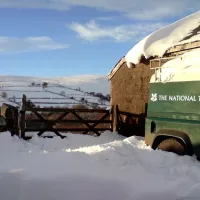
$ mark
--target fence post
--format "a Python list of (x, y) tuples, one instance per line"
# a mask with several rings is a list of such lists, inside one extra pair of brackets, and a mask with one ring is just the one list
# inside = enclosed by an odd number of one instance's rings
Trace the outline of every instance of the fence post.
[(21, 134), (21, 138), (23, 138), (24, 140), (25, 136), (25, 120), (26, 106), (26, 97), (27, 96), (23, 95), (22, 102), (22, 108), (20, 112), (21, 116), (20, 114), (20, 124)]
[(113, 120), (112, 118), (113, 124), (113, 132), (116, 132), (117, 131), (117, 127), (118, 123), (117, 124), (118, 120), (118, 114), (117, 109), (118, 111), (118, 105), (113, 105)]
[(13, 135), (17, 135), (19, 138), (19, 130), (18, 121), (19, 119), (18, 118), (19, 116), (18, 109), (15, 108), (14, 111), (14, 117), (13, 115), (14, 121), (14, 126)]
[(110, 118), (111, 122), (110, 126), (112, 133), (113, 131), (113, 122), (114, 116), (113, 118), (114, 114), (113, 116), (114, 106), (112, 105), (110, 113)]

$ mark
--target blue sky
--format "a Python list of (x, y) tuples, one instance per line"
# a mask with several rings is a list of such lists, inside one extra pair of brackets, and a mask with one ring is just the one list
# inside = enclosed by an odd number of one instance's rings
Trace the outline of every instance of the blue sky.
[(168, 0), (168, 3), (157, 0), (152, 1), (146, 0), (123, 0), (123, 4), (121, 0), (103, 0), (96, 2), (89, 0), (17, 0), (0, 0), (0, 75), (7, 75), (38, 76), (48, 77), (67, 76), (86, 74), (107, 74), (118, 61), (137, 42), (150, 33), (191, 13), (198, 11), (200, 7), (199, 0)]

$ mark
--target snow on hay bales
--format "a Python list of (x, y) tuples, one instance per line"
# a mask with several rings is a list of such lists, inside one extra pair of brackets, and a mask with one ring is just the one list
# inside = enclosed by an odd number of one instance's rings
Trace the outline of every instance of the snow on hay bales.
[(200, 11), (199, 11), (195, 13), (175, 22), (152, 33), (146, 37), (137, 44), (127, 53), (125, 57), (127, 62), (133, 63), (135, 64), (139, 63), (142, 56), (143, 56), (147, 59), (151, 57), (162, 57), (168, 49), (181, 43), (187, 43), (196, 41), (200, 40), (200, 36), (199, 32), (200, 26)]

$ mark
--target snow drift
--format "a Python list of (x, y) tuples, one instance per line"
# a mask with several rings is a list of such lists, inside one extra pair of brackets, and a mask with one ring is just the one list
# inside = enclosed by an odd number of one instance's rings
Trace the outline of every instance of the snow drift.
[(200, 165), (195, 158), (186, 156), (180, 157), (172, 153), (168, 153), (160, 151), (154, 151), (145, 145), (141, 138), (135, 137), (125, 138), (114, 133), (106, 132), (99, 137), (84, 136), (68, 134), (68, 138), (63, 140), (59, 138), (50, 139), (36, 138), (26, 142), (17, 138), (11, 138), (7, 132), (0, 135), (0, 157), (1, 161), (0, 170), (0, 194), (2, 200), (54, 200), (52, 199), (61, 200), (65, 199), (72, 200), (106, 200), (104, 199), (127, 200), (170, 200), (190, 200), (199, 199), (200, 175), (199, 169)]
[(198, 26), (200, 29), (200, 11), (197, 12), (182, 19), (165, 27), (158, 30), (152, 33), (142, 40), (131, 49), (125, 56), (127, 63), (132, 63), (137, 64), (139, 63), (142, 56), (145, 56), (145, 58), (150, 58), (148, 57), (155, 56), (162, 57), (167, 50), (181, 42), (182, 43), (187, 42), (191, 42), (200, 40), (200, 35), (198, 31), (197, 32)]

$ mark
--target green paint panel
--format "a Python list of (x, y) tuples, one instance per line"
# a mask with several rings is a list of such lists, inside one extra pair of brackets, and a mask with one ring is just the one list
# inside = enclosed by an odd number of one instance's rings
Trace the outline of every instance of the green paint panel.
[(148, 117), (166, 117), (178, 119), (196, 120), (200, 120), (200, 82), (195, 81), (197, 82), (171, 82), (163, 84), (164, 83), (151, 83), (150, 86), (150, 90), (148, 106)]
[(153, 120), (156, 124), (156, 131), (163, 129), (170, 129), (182, 131), (187, 133), (191, 141), (196, 155), (200, 158), (200, 82), (196, 81), (192, 82), (173, 82), (162, 84), (164, 83), (150, 83), (150, 89), (148, 105), (147, 117), (145, 127), (145, 140), (151, 145), (155, 137), (155, 133), (151, 133), (151, 123)]

